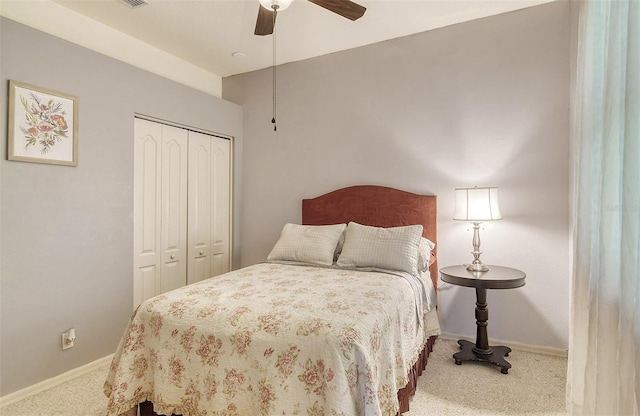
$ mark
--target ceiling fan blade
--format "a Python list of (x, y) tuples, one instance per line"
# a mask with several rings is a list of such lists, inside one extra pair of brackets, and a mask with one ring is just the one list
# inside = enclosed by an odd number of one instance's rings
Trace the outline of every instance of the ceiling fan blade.
[(275, 19), (275, 11), (271, 11), (259, 5), (259, 10), (256, 23), (254, 34), (260, 36), (269, 35), (273, 34)]
[(308, 0), (311, 2), (328, 10), (338, 14), (353, 21), (357, 20), (365, 14), (366, 8), (349, 0)]

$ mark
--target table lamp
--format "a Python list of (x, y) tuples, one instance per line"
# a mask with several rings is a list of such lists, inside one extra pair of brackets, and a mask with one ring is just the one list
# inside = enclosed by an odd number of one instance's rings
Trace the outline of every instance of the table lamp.
[(480, 242), (479, 231), (480, 223), (487, 221), (500, 220), (502, 217), (499, 206), (497, 187), (474, 187), (472, 188), (455, 188), (455, 206), (453, 218), (455, 220), (472, 222), (474, 230), (472, 245), (473, 244), (474, 261), (467, 266), (467, 270), (475, 272), (483, 272), (490, 269), (480, 261)]

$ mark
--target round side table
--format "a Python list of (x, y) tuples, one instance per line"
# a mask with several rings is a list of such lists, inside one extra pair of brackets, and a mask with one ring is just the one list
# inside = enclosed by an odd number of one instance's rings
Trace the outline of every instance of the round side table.
[(490, 270), (483, 272), (468, 271), (464, 265), (441, 268), (440, 272), (442, 281), (455, 285), (476, 288), (476, 305), (475, 314), (477, 327), (476, 344), (466, 340), (458, 340), (461, 351), (453, 355), (456, 364), (461, 365), (463, 361), (475, 361), (486, 362), (500, 366), (502, 374), (507, 374), (512, 365), (504, 359), (513, 350), (506, 346), (489, 346), (487, 331), (488, 310), (487, 305), (487, 289), (510, 289), (524, 286), (526, 275), (523, 271), (511, 268), (499, 266), (488, 266)]

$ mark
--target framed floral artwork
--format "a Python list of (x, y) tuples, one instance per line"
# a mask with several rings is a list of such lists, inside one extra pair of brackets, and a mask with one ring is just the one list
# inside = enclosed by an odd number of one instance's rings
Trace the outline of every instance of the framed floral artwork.
[(8, 155), (8, 160), (75, 166), (78, 164), (78, 97), (10, 80), (9, 85)]

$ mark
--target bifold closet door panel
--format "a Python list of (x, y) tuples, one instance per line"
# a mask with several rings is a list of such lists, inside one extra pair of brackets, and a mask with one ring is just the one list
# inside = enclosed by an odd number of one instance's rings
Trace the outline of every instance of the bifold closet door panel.
[(162, 162), (162, 184), (161, 205), (162, 219), (161, 223), (162, 257), (162, 266), (160, 284), (160, 294), (183, 286), (187, 283), (187, 231), (188, 149), (188, 134), (186, 130), (166, 125), (163, 125)]
[(211, 245), (212, 189), (212, 155), (211, 136), (195, 132), (189, 132), (188, 190), (188, 270), (187, 283), (191, 284), (211, 277)]
[(134, 272), (133, 279), (134, 309), (143, 301), (155, 295), (159, 289), (161, 253), (161, 207), (160, 196), (162, 191), (161, 186), (161, 164), (162, 126), (148, 121), (136, 119), (134, 135)]
[(211, 226), (211, 275), (214, 276), (230, 271), (230, 245), (231, 233), (230, 219), (231, 179), (230, 175), (231, 163), (231, 140), (215, 137), (211, 139), (213, 164), (212, 172), (212, 192), (211, 190), (213, 212)]

